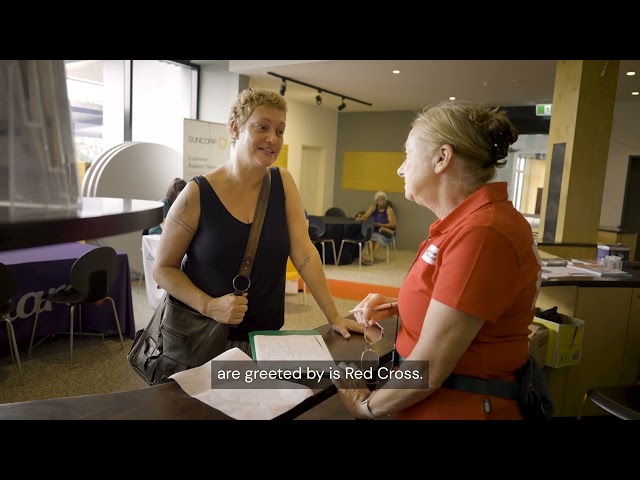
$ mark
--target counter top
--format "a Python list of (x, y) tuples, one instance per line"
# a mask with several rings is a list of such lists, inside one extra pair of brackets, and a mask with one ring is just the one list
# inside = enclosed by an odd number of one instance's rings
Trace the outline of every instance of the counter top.
[(599, 276), (555, 279), (542, 279), (542, 287), (557, 286), (599, 287), (619, 287), (640, 288), (640, 268), (634, 267), (627, 267), (622, 269), (632, 274), (632, 276), (620, 278), (612, 277), (597, 277)]
[(131, 232), (162, 223), (163, 207), (160, 201), (99, 197), (83, 197), (79, 208), (71, 210), (59, 210), (37, 211), (28, 208), (12, 209), (7, 206), (0, 206), (0, 251), (82, 240), (87, 240)]
[[(0, 405), (0, 421), (5, 420), (228, 420), (232, 418), (222, 412), (190, 396), (174, 381), (163, 384), (129, 391), (10, 403)], [(315, 329), (322, 335), (331, 354), (336, 361), (357, 362), (365, 346), (364, 337), (360, 335), (352, 335), (350, 339), (345, 339), (331, 328), (330, 324), (325, 324)], [(318, 388), (314, 388), (314, 394), (290, 410), (278, 416), (275, 420), (291, 420), (311, 409), (337, 393), (335, 386), (330, 382), (324, 382)], [(371, 347), (379, 356), (381, 366), (392, 361), (397, 327), (396, 317), (380, 321), (387, 333)]]
[(547, 242), (541, 241), (537, 243), (537, 247), (543, 247), (547, 246), (556, 247), (574, 247), (597, 248), (598, 243), (592, 243), (570, 242)]
[[(550, 286), (568, 286), (591, 287), (625, 287), (636, 288), (640, 287), (640, 265), (637, 261), (632, 263), (623, 269), (623, 270), (632, 274), (631, 276), (622, 278), (610, 277), (598, 277), (600, 276), (585, 277), (546, 279), (542, 279), (541, 286), (545, 287)], [(541, 259), (556, 259), (561, 258), (541, 250), (537, 250)]]
[(599, 231), (618, 233), (624, 234), (625, 233), (635, 234), (637, 232), (627, 229), (621, 227), (607, 226), (599, 226)]

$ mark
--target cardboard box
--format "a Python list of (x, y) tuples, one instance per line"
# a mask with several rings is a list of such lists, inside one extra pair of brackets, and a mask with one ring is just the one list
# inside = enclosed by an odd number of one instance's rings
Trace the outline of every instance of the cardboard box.
[(562, 323), (558, 323), (535, 316), (533, 322), (537, 324), (545, 326), (549, 331), (548, 348), (547, 348), (545, 364), (552, 367), (557, 368), (579, 364), (581, 359), (584, 330), (584, 321), (564, 314), (559, 314)]
[(601, 264), (607, 255), (614, 255), (623, 258), (623, 266), (628, 264), (630, 255), (630, 247), (624, 245), (620, 243), (614, 244), (598, 244), (597, 249), (597, 254), (596, 258)]
[(544, 325), (536, 324), (529, 325), (530, 332), (529, 337), (529, 352), (542, 367), (546, 364), (546, 356), (548, 348), (549, 336), (549, 330)]

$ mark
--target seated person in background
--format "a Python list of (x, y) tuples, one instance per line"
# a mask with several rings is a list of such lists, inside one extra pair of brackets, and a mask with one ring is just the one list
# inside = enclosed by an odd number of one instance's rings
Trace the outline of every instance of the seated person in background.
[(170, 184), (164, 197), (160, 201), (164, 204), (163, 211), (163, 222), (159, 225), (153, 227), (148, 230), (149, 235), (156, 235), (162, 234), (162, 227), (165, 219), (171, 206), (177, 197), (179, 193), (183, 190), (186, 184), (185, 180), (178, 178), (174, 178)]
[(375, 204), (370, 206), (364, 214), (359, 214), (354, 218), (358, 221), (364, 221), (373, 216), (374, 224), (374, 231), (371, 238), (373, 246), (373, 250), (370, 256), (363, 254), (362, 262), (366, 265), (372, 265), (375, 254), (381, 245), (386, 246), (390, 245), (397, 226), (397, 219), (393, 208), (388, 204), (386, 192), (378, 191), (374, 196)]

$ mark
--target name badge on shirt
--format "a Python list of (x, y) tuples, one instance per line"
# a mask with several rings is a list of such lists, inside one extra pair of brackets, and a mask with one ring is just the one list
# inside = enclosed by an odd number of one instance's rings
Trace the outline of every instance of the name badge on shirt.
[(427, 263), (433, 265), (435, 265), (439, 248), (435, 245), (431, 244), (421, 258)]

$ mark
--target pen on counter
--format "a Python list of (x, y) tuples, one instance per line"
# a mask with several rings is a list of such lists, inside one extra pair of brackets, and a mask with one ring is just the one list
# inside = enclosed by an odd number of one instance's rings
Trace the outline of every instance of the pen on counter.
[[(382, 310), (390, 308), (394, 308), (397, 307), (398, 303), (396, 302), (389, 302), (391, 303), (387, 303), (376, 306), (373, 310), (376, 311)], [(365, 310), (361, 307), (360, 307), (352, 309), (348, 312), (350, 313), (362, 312)]]

